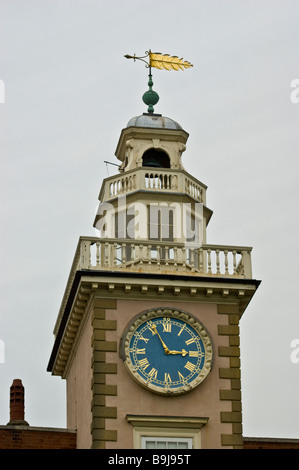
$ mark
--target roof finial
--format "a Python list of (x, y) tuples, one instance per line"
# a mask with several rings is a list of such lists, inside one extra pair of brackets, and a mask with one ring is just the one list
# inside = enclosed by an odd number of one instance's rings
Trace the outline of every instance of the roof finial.
[(143, 95), (142, 99), (144, 103), (148, 106), (148, 113), (152, 113), (154, 112), (154, 108), (153, 106), (157, 104), (159, 100), (159, 95), (152, 89), (153, 83), (152, 76), (150, 72), (149, 76), (148, 87), (149, 85), (149, 90), (146, 91)]
[[(171, 70), (183, 70), (186, 68), (194, 67), (191, 63), (182, 59), (180, 59), (176, 56), (170, 56), (169, 54), (153, 53), (152, 54), (151, 50), (145, 52), (146, 56), (137, 57), (135, 53), (133, 56), (126, 54), (128, 55), (123, 56), (129, 59), (138, 60), (145, 62), (147, 68), (149, 68), (149, 80), (148, 82), (149, 90), (145, 92), (142, 98), (144, 103), (148, 106), (148, 112), (151, 113), (155, 112), (153, 106), (158, 103), (159, 99), (159, 95), (152, 89), (153, 83), (151, 71), (152, 67), (160, 69)], [(147, 57), (149, 61), (145, 60)]]

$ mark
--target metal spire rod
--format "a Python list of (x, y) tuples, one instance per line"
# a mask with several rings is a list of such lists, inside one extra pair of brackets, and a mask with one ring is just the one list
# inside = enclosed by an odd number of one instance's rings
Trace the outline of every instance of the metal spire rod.
[[(145, 92), (142, 98), (144, 103), (149, 106), (148, 107), (148, 111), (151, 115), (154, 111), (154, 109), (153, 105), (157, 104), (159, 100), (159, 95), (152, 89), (153, 85), (152, 75), (151, 68), (151, 50), (145, 52), (146, 55), (142, 56), (136, 56), (136, 54), (132, 55), (126, 54), (124, 57), (128, 59), (133, 59), (134, 61), (139, 60), (145, 63), (147, 68), (149, 69), (149, 73), (148, 75), (149, 79), (148, 81), (149, 91)], [(149, 61), (144, 60), (149, 57)]]

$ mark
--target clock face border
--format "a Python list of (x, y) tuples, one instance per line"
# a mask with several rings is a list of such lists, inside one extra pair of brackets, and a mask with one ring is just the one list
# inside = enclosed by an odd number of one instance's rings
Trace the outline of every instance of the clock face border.
[[(139, 385), (155, 393), (165, 396), (181, 395), (192, 390), (200, 384), (208, 375), (212, 369), (213, 361), (213, 345), (209, 334), (203, 324), (191, 314), (176, 308), (154, 308), (145, 311), (139, 314), (132, 319), (122, 335), (120, 346), (120, 355), (128, 372)], [(204, 347), (205, 353), (204, 363), (200, 371), (191, 382), (183, 384), (175, 388), (161, 387), (154, 384), (147, 380), (138, 373), (138, 369), (131, 361), (130, 351), (131, 341), (137, 329), (150, 320), (154, 320), (161, 317), (169, 317), (175, 320), (180, 320), (185, 323), (194, 330), (196, 334), (200, 337)]]

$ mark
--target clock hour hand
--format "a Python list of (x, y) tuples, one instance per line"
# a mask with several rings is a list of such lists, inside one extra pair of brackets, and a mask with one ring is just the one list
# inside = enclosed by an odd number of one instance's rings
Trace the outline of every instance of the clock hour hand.
[(188, 352), (186, 350), (182, 349), (182, 351), (179, 351), (171, 350), (167, 353), (170, 354), (182, 354), (182, 356), (184, 356), (188, 354)]
[(158, 331), (157, 330), (156, 326), (155, 325), (151, 327), (158, 336), (160, 340), (164, 350), (165, 354), (170, 354), (170, 352), (166, 345), (162, 339)]

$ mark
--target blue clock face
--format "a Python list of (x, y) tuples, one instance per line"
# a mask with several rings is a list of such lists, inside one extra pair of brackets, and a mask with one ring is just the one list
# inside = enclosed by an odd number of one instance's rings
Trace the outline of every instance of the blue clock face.
[(134, 378), (142, 385), (155, 392), (169, 395), (183, 393), (190, 390), (199, 384), (206, 376), (210, 370), (212, 361), (212, 347), (209, 337), (201, 324), (193, 319), (192, 323), (189, 315), (167, 315), (160, 316), (155, 312), (138, 319), (127, 334), (125, 352), (127, 365)]

